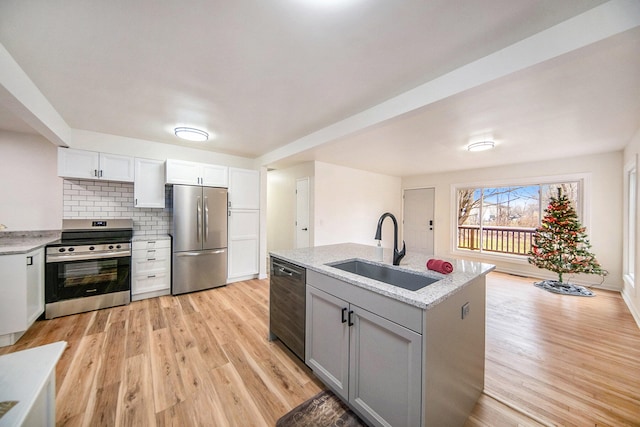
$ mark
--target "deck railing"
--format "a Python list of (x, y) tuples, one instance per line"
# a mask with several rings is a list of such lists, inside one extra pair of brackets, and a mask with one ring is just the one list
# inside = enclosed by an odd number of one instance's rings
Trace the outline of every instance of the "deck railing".
[(474, 250), (480, 250), (482, 243), (482, 251), (521, 255), (527, 255), (531, 248), (535, 228), (525, 228), (503, 227), (496, 226), (490, 227), (468, 226), (458, 226), (458, 248)]

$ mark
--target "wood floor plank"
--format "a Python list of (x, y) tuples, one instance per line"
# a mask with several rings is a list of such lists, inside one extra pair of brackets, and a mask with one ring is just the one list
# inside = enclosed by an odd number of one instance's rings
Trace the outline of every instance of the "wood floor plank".
[(131, 308), (128, 314), (126, 343), (125, 345), (127, 358), (132, 357), (136, 355), (149, 353), (149, 340), (151, 332), (151, 327), (149, 313), (143, 306), (137, 304), (137, 308), (131, 307)]
[[(99, 364), (100, 357), (100, 353), (103, 347), (105, 338), (105, 333), (94, 333), (96, 334), (88, 335), (81, 339), (67, 373), (62, 380), (62, 384), (56, 398), (57, 419), (63, 423), (70, 422), (75, 417), (79, 415), (82, 417), (86, 411), (88, 400), (90, 396), (92, 387), (95, 387), (94, 381)], [(77, 421), (81, 422), (81, 418)]]
[(184, 387), (182, 381), (176, 358), (176, 349), (173, 343), (173, 338), (168, 328), (154, 330), (151, 335), (150, 344), (151, 375), (153, 382), (153, 392), (155, 408), (156, 412), (162, 411), (176, 404), (185, 399)]
[(278, 418), (287, 411), (286, 401), (279, 389), (267, 373), (263, 372), (261, 367), (243, 347), (240, 343), (234, 342), (229, 342), (223, 346), (226, 353), (239, 376), (242, 380), (261, 414), (269, 425), (274, 425)]
[(232, 425), (251, 427), (265, 427), (270, 425), (263, 417), (242, 380), (231, 363), (212, 370), (213, 377), (216, 383), (220, 385), (216, 390), (220, 400), (220, 407), (223, 412)]
[(156, 421), (155, 416), (155, 408), (153, 394), (153, 384), (150, 358), (148, 354), (144, 353), (126, 358), (125, 362), (124, 377), (119, 392), (117, 407), (117, 420), (116, 425), (125, 426), (154, 426)]
[[(273, 426), (277, 418), (325, 388), (311, 371), (278, 341), (267, 342), (269, 280), (249, 280), (214, 289), (175, 297), (167, 296), (134, 302), (129, 305), (38, 322), (14, 345), (0, 349), (0, 355), (61, 340), (69, 344), (57, 366), (56, 424), (60, 426), (104, 425), (127, 426)], [(492, 426), (640, 426), (640, 331), (619, 293), (597, 290), (595, 298), (570, 297), (548, 293), (533, 286), (533, 279), (492, 272), (487, 281), (485, 394), (481, 396), (465, 427)]]
[(120, 386), (120, 382), (115, 382), (92, 390), (92, 394), (87, 405), (88, 409), (85, 411), (82, 425), (88, 427), (110, 427), (116, 424), (118, 398)]
[(184, 316), (185, 322), (195, 340), (199, 352), (209, 368), (214, 369), (229, 362), (222, 348), (200, 312), (195, 311), (190, 314)]
[(108, 344), (104, 348), (101, 352), (99, 369), (96, 376), (96, 382), (103, 388), (115, 383), (120, 383), (123, 377), (124, 361), (127, 331), (126, 325), (126, 321), (117, 321), (119, 322), (109, 324), (105, 333), (106, 335), (105, 339)]

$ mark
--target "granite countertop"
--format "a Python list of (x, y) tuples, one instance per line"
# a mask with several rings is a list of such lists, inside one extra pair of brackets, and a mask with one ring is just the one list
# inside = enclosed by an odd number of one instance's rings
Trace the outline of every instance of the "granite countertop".
[(389, 297), (423, 309), (428, 309), (439, 303), (463, 288), (473, 279), (479, 276), (485, 275), (494, 269), (494, 265), (478, 262), (445, 258), (454, 266), (454, 271), (447, 275), (426, 269), (426, 262), (435, 256), (413, 251), (408, 251), (406, 256), (402, 259), (399, 266), (392, 266), (392, 249), (384, 249), (382, 264), (392, 267), (419, 273), (428, 277), (439, 279), (438, 281), (417, 291), (411, 291), (331, 267), (325, 264), (357, 258), (380, 264), (376, 259), (376, 247), (352, 243), (286, 250), (274, 250), (269, 253), (286, 261)]
[(8, 232), (6, 231), (0, 232), (0, 255), (18, 254), (31, 252), (59, 239), (61, 234), (59, 230), (49, 230), (47, 231), (14, 231)]

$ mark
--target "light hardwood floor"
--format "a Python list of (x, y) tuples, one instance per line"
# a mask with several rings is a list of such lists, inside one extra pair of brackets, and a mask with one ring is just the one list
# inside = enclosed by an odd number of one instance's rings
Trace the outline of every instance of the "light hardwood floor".
[[(250, 280), (211, 290), (175, 297), (163, 297), (135, 302), (129, 305), (45, 321), (38, 321), (15, 346), (0, 348), (0, 355), (64, 339), (69, 345), (57, 367), (57, 426), (165, 426), (273, 426), (278, 418), (324, 388), (307, 367), (278, 342), (267, 342), (268, 314), (268, 281)], [(491, 272), (487, 285), (487, 334), (485, 395), (481, 397), (465, 426), (528, 426), (551, 425), (584, 426), (591, 425), (640, 426), (640, 332), (618, 293), (597, 290), (597, 298), (567, 297), (548, 293), (534, 287), (529, 279)]]

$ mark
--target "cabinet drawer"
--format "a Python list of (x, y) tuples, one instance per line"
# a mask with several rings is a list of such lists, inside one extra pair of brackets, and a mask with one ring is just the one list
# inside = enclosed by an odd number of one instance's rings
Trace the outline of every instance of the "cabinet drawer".
[(159, 256), (156, 258), (148, 258), (144, 257), (140, 258), (132, 258), (132, 274), (134, 277), (139, 275), (143, 275), (161, 272), (168, 272), (170, 265), (170, 261), (167, 255), (163, 257)]
[(149, 249), (171, 248), (171, 239), (163, 239), (161, 240), (155, 240), (133, 241), (132, 246), (133, 251)]
[(160, 273), (158, 274), (152, 274), (145, 276), (137, 276), (132, 278), (132, 295), (135, 295), (145, 293), (170, 289), (170, 275), (165, 273)]

